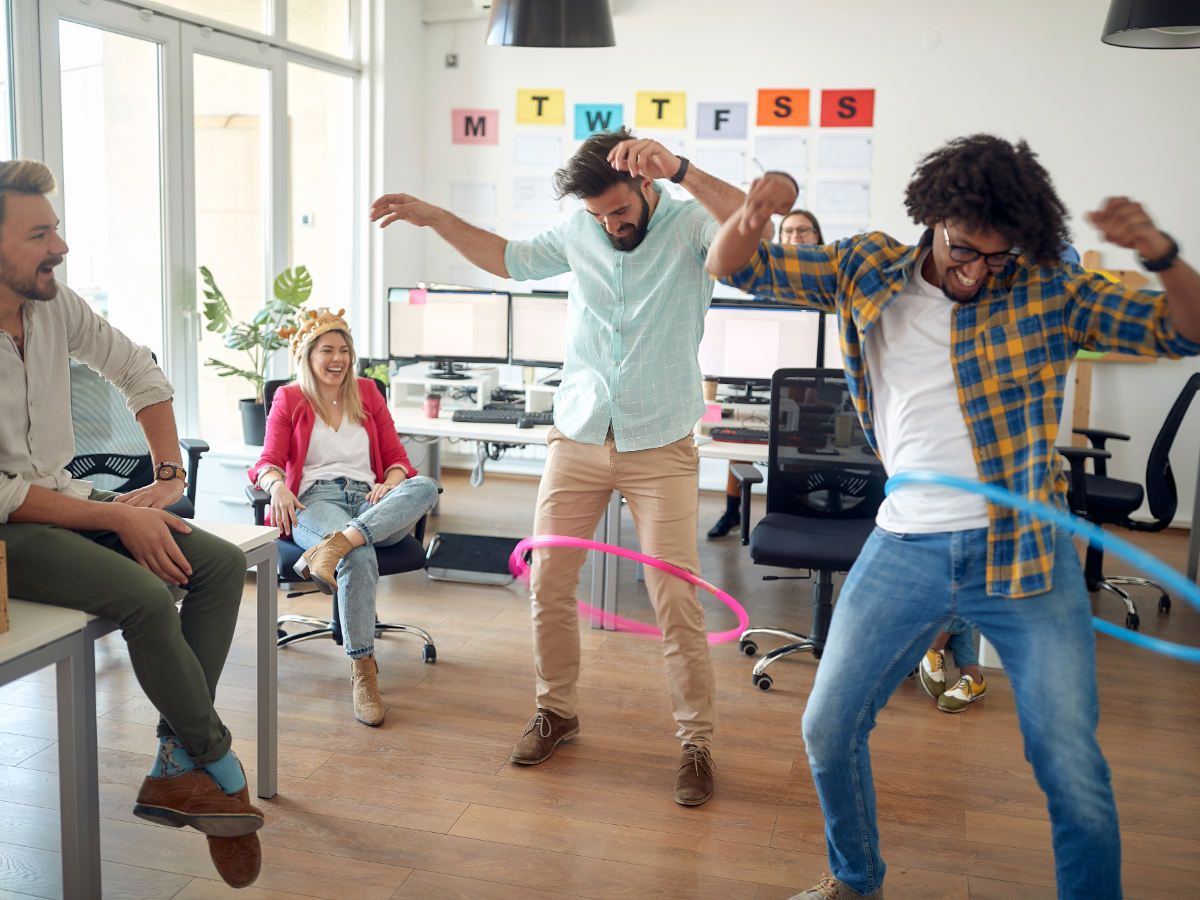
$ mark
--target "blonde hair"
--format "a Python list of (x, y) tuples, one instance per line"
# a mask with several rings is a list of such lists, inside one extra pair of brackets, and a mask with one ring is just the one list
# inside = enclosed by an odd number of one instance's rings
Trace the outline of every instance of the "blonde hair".
[(8, 192), (13, 192), (28, 195), (46, 195), (56, 191), (56, 180), (51, 170), (42, 162), (24, 159), (13, 159), (0, 163), (0, 227), (6, 218), (6, 200)]
[(345, 340), (350, 352), (350, 358), (347, 372), (344, 376), (339, 393), (339, 401), (343, 408), (345, 415), (349, 420), (360, 423), (367, 418), (354, 372), (357, 358), (352, 337), (348, 332), (337, 329), (331, 329), (310, 342), (305, 349), (303, 362), (298, 368), (298, 380), (305, 397), (323, 421), (329, 424), (330, 420), (329, 410), (321, 396), (311, 365), (311, 354), (322, 338), (328, 335), (340, 334)]

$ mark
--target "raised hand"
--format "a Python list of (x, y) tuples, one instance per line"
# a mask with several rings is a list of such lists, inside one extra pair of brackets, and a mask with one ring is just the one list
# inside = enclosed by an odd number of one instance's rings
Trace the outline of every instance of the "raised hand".
[(607, 158), (610, 164), (619, 171), (626, 171), (636, 177), (646, 177), (652, 179), (671, 178), (676, 174), (681, 164), (679, 157), (672, 153), (657, 141), (646, 139), (637, 139), (619, 142), (610, 152)]
[(1153, 221), (1141, 205), (1125, 197), (1114, 197), (1106, 200), (1101, 209), (1086, 214), (1087, 220), (1100, 231), (1104, 240), (1127, 249), (1132, 249), (1148, 260), (1158, 259), (1169, 253), (1172, 245), (1171, 239), (1158, 230)]
[(772, 214), (786, 215), (793, 208), (798, 196), (796, 184), (789, 177), (776, 173), (768, 173), (763, 177), (753, 182), (744, 202), (742, 219), (738, 227), (740, 232), (744, 235), (761, 232)]
[(381, 229), (400, 219), (420, 227), (431, 225), (438, 208), (410, 195), (402, 194), (386, 194), (374, 201), (370, 214), (370, 220), (374, 222), (384, 219), (380, 224)]

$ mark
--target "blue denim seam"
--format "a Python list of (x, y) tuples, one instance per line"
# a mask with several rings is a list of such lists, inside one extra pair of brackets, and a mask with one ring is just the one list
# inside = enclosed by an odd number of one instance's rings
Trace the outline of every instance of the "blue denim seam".
[(360, 659), (374, 654), (374, 647), (372, 643), (368, 648), (364, 649), (351, 651), (352, 650), (347, 649), (347, 655), (354, 659)]

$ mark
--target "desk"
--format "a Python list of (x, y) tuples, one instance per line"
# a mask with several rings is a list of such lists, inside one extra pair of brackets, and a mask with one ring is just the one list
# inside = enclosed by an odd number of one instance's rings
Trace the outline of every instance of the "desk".
[[(453, 410), (443, 410), (437, 418), (427, 418), (421, 407), (393, 407), (391, 411), (398, 434), (515, 444), (547, 444), (551, 425), (519, 429), (514, 425), (459, 422), (453, 422)], [(591, 605), (613, 615), (617, 613), (617, 573), (619, 557), (607, 553), (601, 565), (593, 550)], [(709, 440), (699, 445), (698, 451), (701, 458), (764, 462), (768, 460), (769, 448), (767, 444), (720, 442)], [(620, 544), (620, 494), (615, 490), (593, 537), (596, 541), (616, 545)], [(427, 445), (428, 474), (437, 482), (441, 477), (440, 441), (434, 441)], [(604, 628), (599, 617), (593, 617), (592, 628)]]

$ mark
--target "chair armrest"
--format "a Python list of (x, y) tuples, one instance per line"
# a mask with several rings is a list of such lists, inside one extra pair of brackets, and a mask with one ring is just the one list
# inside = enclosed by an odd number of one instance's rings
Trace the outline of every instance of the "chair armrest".
[(731, 463), (729, 469), (740, 486), (741, 496), (741, 521), (740, 525), (741, 535), (741, 542), (743, 546), (749, 544), (751, 493), (752, 485), (756, 483), (762, 483), (764, 479), (760, 470), (752, 464), (738, 463)]
[(1070, 469), (1072, 510), (1077, 515), (1086, 516), (1088, 509), (1086, 479), (1086, 461), (1091, 458), (1097, 466), (1112, 455), (1109, 451), (1093, 448), (1083, 448), (1067, 446), (1061, 446), (1056, 448), (1061, 455), (1071, 463)]
[[(424, 537), (427, 521), (427, 513), (417, 522), (413, 529), (412, 534), (420, 543), (424, 544)], [(436, 489), (439, 495), (443, 493), (443, 489), (439, 484)]]
[[(1080, 428), (1072, 430), (1072, 433), (1087, 437), (1094, 449), (1105, 450), (1106, 440), (1130, 441), (1129, 435), (1098, 429)], [(1105, 467), (1102, 461), (1097, 461), (1096, 474), (1106, 475)]]
[(203, 440), (188, 438), (179, 438), (179, 445), (186, 451), (188, 459), (187, 468), (188, 480), (187, 496), (194, 506), (197, 487), (198, 465), (201, 455), (210, 450), (209, 444)]
[(246, 495), (253, 505), (255, 525), (261, 526), (265, 524), (265, 512), (270, 500), (270, 494), (252, 485), (248, 485), (245, 489)]

